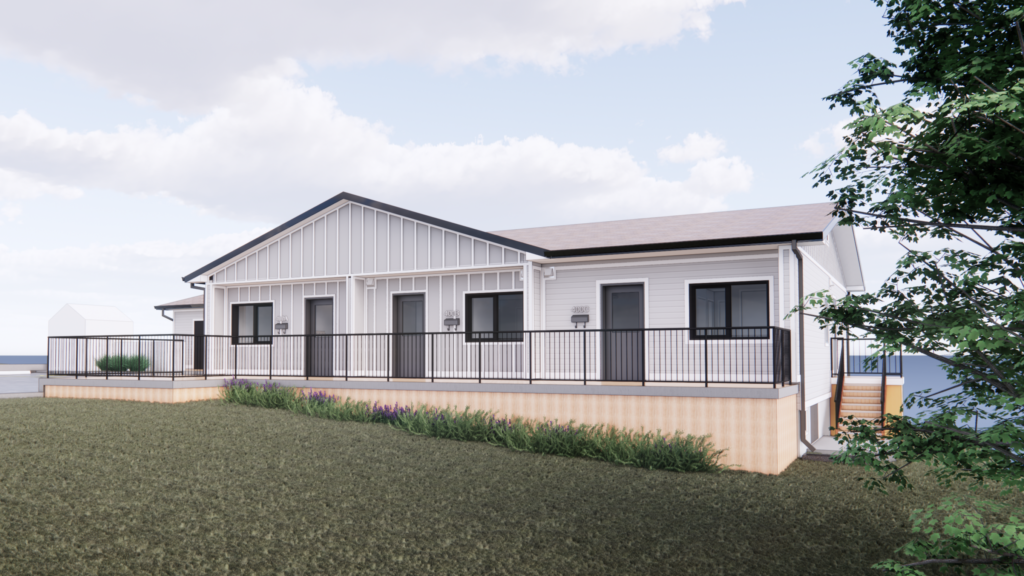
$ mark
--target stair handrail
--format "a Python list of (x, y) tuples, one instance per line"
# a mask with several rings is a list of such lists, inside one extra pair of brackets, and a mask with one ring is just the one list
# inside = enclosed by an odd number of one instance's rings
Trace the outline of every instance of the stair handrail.
[(880, 401), (881, 411), (881, 425), (884, 426), (886, 410), (885, 404), (886, 400), (886, 391), (888, 367), (888, 357), (883, 355), (883, 360), (885, 363), (882, 371), (881, 390), (881, 397)]
[(841, 408), (845, 369), (845, 357), (844, 352), (845, 342), (843, 339), (839, 339), (840, 343), (839, 366), (837, 377), (837, 384), (835, 402), (836, 426), (838, 430), (839, 424), (839, 420), (841, 416)]

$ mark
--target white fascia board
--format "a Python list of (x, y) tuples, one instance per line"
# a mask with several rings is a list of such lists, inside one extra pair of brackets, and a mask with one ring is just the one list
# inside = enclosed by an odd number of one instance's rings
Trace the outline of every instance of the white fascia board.
[(641, 260), (646, 264), (651, 260), (682, 256), (717, 254), (725, 254), (739, 252), (765, 252), (767, 257), (773, 257), (771, 253), (776, 252), (779, 246), (789, 246), (788, 242), (775, 244), (762, 244), (747, 246), (712, 248), (701, 248), (647, 252), (624, 253), (558, 258), (530, 257), (533, 255), (528, 255), (528, 260), (544, 266), (605, 261), (610, 260)]

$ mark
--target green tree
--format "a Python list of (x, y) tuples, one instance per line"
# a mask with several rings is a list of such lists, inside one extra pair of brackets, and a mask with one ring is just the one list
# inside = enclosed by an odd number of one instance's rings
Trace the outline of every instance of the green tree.
[[(853, 116), (843, 149), (814, 169), (815, 186), (825, 187), (843, 223), (890, 234), (907, 249), (896, 270), (877, 292), (834, 299), (824, 293), (812, 295), (805, 304), (820, 308), (819, 322), (833, 330), (858, 329), (876, 337), (880, 353), (903, 349), (939, 360), (957, 387), (947, 395), (912, 394), (905, 405), (924, 408), (924, 417), (884, 416), (881, 422), (846, 420), (845, 459), (879, 472), (867, 480), (869, 487), (911, 488), (904, 470), (909, 463), (925, 462), (941, 481), (997, 482), (1010, 491), (1024, 489), (1024, 302), (1021, 289), (1024, 276), (1024, 39), (1021, 1), (875, 0), (884, 11), (899, 64), (868, 54), (852, 62), (856, 78), (825, 100)], [(908, 575), (931, 563), (975, 574), (1019, 573), (1024, 563), (1024, 529), (984, 502), (969, 510), (949, 502), (915, 515), (922, 539), (902, 549), (916, 560), (905, 565), (893, 561), (877, 566)], [(945, 249), (923, 250), (918, 242), (944, 241)], [(885, 104), (881, 95), (903, 90), (898, 102)], [(975, 431), (976, 418), (995, 424)], [(940, 531), (931, 523), (936, 515), (945, 516)]]

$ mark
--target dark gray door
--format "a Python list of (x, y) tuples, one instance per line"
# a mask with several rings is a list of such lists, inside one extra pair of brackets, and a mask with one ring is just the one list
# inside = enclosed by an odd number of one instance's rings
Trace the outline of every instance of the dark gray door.
[(204, 365), (204, 352), (205, 338), (204, 321), (194, 321), (193, 346), (194, 355), (193, 362), (195, 370), (202, 370)]
[(333, 377), (334, 324), (333, 311), (333, 301), (329, 299), (307, 300), (306, 311), (306, 375), (312, 377)]
[(643, 380), (644, 360), (644, 316), (643, 285), (614, 285), (603, 287), (602, 309), (603, 337), (603, 379), (609, 381), (629, 381), (638, 382)]
[(401, 295), (395, 296), (394, 307), (394, 373), (396, 378), (424, 378), (426, 373), (425, 366), (426, 362), (425, 309), (424, 295)]

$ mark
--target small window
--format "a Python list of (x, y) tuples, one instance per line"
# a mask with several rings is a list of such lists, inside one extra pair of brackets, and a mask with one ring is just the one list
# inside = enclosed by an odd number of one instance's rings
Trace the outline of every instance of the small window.
[(490, 341), (522, 341), (524, 324), (523, 303), (523, 296), (521, 292), (509, 293), (467, 295), (467, 341), (485, 342)]
[(232, 344), (270, 344), (273, 327), (273, 321), (272, 303), (265, 304), (238, 304), (233, 306), (232, 323)]
[(768, 338), (769, 317), (768, 282), (743, 282), (733, 283), (690, 285), (690, 314), (691, 336), (697, 339), (735, 339)]

